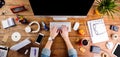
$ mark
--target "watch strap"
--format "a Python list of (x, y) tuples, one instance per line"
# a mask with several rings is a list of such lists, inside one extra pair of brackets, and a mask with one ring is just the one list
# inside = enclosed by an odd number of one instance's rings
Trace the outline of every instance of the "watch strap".
[(48, 38), (49, 41), (53, 41), (54, 39), (51, 37)]

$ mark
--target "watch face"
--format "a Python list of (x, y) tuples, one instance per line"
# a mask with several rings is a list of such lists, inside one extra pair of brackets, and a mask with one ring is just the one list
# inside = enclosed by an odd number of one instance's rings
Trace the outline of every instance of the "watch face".
[(48, 39), (48, 40), (52, 41), (53, 40), (50, 36)]

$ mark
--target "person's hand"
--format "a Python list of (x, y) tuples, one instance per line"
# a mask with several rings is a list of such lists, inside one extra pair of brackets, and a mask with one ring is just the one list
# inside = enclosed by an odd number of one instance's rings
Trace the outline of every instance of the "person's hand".
[(59, 32), (57, 27), (55, 26), (53, 26), (50, 30), (50, 37), (54, 39), (58, 34)]
[(60, 33), (64, 40), (65, 40), (69, 39), (68, 34), (68, 28), (64, 25), (62, 25)]

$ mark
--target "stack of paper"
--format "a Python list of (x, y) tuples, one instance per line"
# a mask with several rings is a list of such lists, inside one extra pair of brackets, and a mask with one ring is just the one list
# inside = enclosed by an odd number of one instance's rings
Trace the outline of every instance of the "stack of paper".
[(88, 23), (88, 27), (93, 44), (94, 43), (102, 42), (105, 41), (109, 40), (108, 35), (106, 31), (106, 29), (103, 19), (99, 19), (97, 20), (93, 20), (86, 22)]
[(15, 25), (14, 19), (13, 18), (9, 18), (5, 20), (2, 20), (2, 24), (3, 28), (7, 28)]

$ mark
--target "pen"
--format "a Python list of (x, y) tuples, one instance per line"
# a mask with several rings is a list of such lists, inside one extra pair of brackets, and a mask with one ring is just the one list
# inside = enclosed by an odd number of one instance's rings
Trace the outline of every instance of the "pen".
[(34, 56), (36, 57), (36, 49), (34, 49)]
[(45, 30), (49, 30), (49, 29), (43, 21), (42, 22), (43, 27)]

